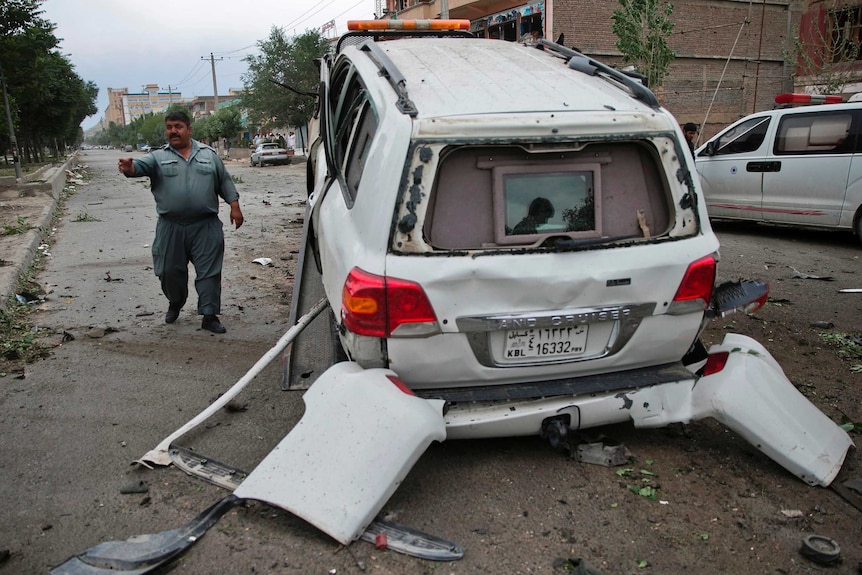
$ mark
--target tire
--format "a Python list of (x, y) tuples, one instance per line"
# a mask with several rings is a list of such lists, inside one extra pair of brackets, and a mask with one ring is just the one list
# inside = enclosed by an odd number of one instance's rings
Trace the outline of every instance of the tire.
[(840, 562), (841, 558), (840, 546), (833, 540), (827, 537), (812, 534), (804, 537), (802, 543), (801, 554), (815, 562), (822, 565), (831, 565)]
[(858, 242), (862, 243), (862, 209), (856, 214), (853, 229), (854, 233)]

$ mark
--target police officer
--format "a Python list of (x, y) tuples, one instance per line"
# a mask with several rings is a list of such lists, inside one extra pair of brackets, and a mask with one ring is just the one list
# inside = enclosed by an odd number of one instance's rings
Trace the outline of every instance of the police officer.
[(170, 303), (164, 322), (171, 324), (175, 322), (188, 297), (188, 263), (193, 263), (196, 273), (195, 286), (198, 296), (197, 313), (203, 316), (201, 328), (219, 334), (227, 331), (218, 318), (221, 302), (221, 280), (224, 246), (222, 223), (218, 216), (220, 196), (230, 207), (230, 222), (239, 228), (244, 220), (239, 204), (239, 194), (223, 163), (214, 149), (191, 138), (192, 129), (189, 116), (180, 110), (166, 114), (165, 123), (168, 144), (140, 158), (123, 158), (119, 160), (118, 170), (127, 177), (149, 177), (158, 215), (155, 238), (152, 247), (154, 273), (160, 278), (162, 290)]

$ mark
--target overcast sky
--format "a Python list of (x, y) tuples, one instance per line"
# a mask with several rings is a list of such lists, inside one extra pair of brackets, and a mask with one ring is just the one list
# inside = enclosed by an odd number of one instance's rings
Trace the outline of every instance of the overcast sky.
[(198, 2), (167, 0), (128, 1), (120, 0), (47, 0), (42, 4), (43, 18), (55, 24), (55, 36), (60, 39), (60, 50), (67, 55), (81, 79), (95, 83), (99, 89), (97, 105), (99, 112), (82, 123), (85, 130), (98, 123), (103, 116), (108, 103), (107, 88), (127, 88), (131, 92), (140, 92), (145, 84), (156, 83), (164, 91), (182, 92), (183, 98), (213, 95), (213, 84), (210, 52), (216, 59), (216, 79), (219, 95), (227, 94), (229, 88), (242, 88), (242, 76), (247, 70), (243, 57), (257, 52), (257, 43), (268, 38), (273, 26), (284, 28), (289, 35), (300, 34), (310, 28), (319, 28), (334, 19), (337, 34), (345, 33), (347, 19), (373, 19), (375, 0), (209, 0)]

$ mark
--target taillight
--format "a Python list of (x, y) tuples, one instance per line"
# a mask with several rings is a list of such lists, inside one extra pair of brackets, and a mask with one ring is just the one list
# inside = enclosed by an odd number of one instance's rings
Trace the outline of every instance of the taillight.
[(715, 281), (716, 269), (716, 263), (713, 256), (706, 256), (690, 264), (674, 297), (673, 302), (696, 302), (699, 307), (702, 300), (702, 309), (706, 309), (711, 299)]
[[(422, 287), (415, 282), (372, 274), (358, 268), (353, 268), (346, 278), (342, 293), (342, 315), (345, 326), (354, 334), (376, 337), (388, 337), (401, 326), (408, 326), (412, 324), (433, 324), (433, 331), (437, 332), (437, 320), (436, 315)], [(409, 335), (427, 335), (427, 330), (422, 330)]]
[(705, 376), (717, 373), (723, 370), (729, 357), (729, 352), (718, 352), (709, 355), (703, 369), (703, 375)]

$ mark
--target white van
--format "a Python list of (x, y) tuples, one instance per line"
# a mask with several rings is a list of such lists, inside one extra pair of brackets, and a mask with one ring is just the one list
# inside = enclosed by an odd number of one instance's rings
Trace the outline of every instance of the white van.
[[(862, 121), (862, 102), (778, 109), (752, 114), (731, 125), (695, 151), (696, 169), (700, 176), (709, 216), (716, 219), (738, 219), (792, 225), (846, 229), (862, 238), (862, 159), (859, 134)], [(781, 95), (776, 101), (798, 101), (797, 95)]]

